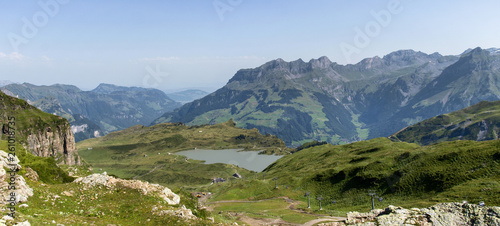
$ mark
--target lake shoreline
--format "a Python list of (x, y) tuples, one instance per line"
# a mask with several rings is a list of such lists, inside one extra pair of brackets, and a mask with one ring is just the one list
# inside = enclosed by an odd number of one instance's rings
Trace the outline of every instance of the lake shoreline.
[(194, 150), (180, 151), (175, 153), (175, 155), (180, 155), (185, 156), (189, 159), (199, 160), (204, 161), (204, 164), (210, 164), (217, 163), (230, 164), (256, 172), (260, 172), (283, 156), (277, 155), (266, 155), (258, 154), (262, 151), (255, 151), (240, 149), (220, 149), (216, 150), (208, 149), (192, 149)]

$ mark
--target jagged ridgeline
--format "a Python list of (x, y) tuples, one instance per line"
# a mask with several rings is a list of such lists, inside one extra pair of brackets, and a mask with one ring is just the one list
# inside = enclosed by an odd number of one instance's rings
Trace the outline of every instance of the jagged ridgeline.
[(153, 123), (182, 122), (191, 125), (210, 123), (215, 124), (233, 118), (239, 128), (256, 128), (263, 134), (275, 134), (289, 145), (297, 146), (307, 141), (320, 140), (335, 144), (388, 136), (405, 127), (425, 119), (464, 108), (483, 101), (494, 101), (500, 99), (500, 52), (495, 49), (476, 49), (465, 51), (461, 56), (444, 56), (437, 53), (427, 54), (410, 50), (397, 51), (382, 57), (368, 58), (354, 65), (339, 65), (324, 57), (306, 62), (299, 60), (289, 62), (279, 59), (271, 61), (257, 68), (239, 70), (224, 87), (201, 99), (193, 101), (174, 111), (165, 114)]
[(226, 122), (214, 125), (188, 126), (181, 123), (165, 123), (148, 127), (144, 126), (134, 126), (124, 130), (111, 133), (103, 137), (90, 139), (82, 141), (77, 144), (80, 156), (93, 166), (95, 171), (101, 169), (122, 178), (132, 178), (172, 186), (182, 186), (203, 185), (211, 183), (210, 178), (231, 176), (236, 171), (244, 176), (254, 175), (249, 171), (234, 165), (220, 164), (204, 164), (200, 161), (191, 159), (187, 160), (182, 156), (174, 155), (177, 151), (196, 149), (245, 149), (249, 151), (263, 151), (267, 153), (285, 153), (286, 147), (283, 141), (272, 135), (261, 135), (257, 129), (248, 130), (235, 127), (234, 121), (230, 120)]
[(0, 92), (0, 122), (2, 126), (1, 140), (8, 140), (9, 122), (14, 122), (15, 142), (22, 145), (30, 152), (37, 156), (46, 157), (53, 157), (57, 163), (63, 163), (69, 165), (80, 164), (80, 159), (76, 151), (76, 147), (73, 134), (71, 130), (69, 122), (65, 119), (59, 116), (48, 114), (28, 104), (26, 101), (12, 97)]
[(454, 112), (434, 117), (403, 129), (389, 138), (395, 140), (415, 143), (423, 145), (427, 145), (445, 141), (460, 140), (474, 140), (478, 141), (487, 140), (498, 140), (500, 131), (500, 101), (488, 102), (484, 101), (470, 107)]

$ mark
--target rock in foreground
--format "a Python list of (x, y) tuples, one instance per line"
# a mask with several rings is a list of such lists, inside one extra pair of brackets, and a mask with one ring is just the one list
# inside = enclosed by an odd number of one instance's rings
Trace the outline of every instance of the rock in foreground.
[(77, 183), (86, 184), (90, 186), (102, 185), (108, 187), (112, 187), (119, 186), (134, 189), (141, 191), (145, 195), (157, 195), (162, 198), (170, 205), (177, 205), (180, 201), (180, 196), (172, 192), (169, 188), (156, 184), (150, 184), (150, 183), (137, 180), (126, 180), (112, 177), (108, 175), (105, 172), (101, 174), (93, 174), (86, 177), (78, 178), (73, 182)]
[(440, 226), (459, 225), (500, 225), (500, 207), (488, 207), (465, 203), (441, 203), (428, 208), (419, 209), (413, 208), (409, 210), (401, 207), (390, 206), (384, 210), (377, 209), (367, 213), (349, 212), (345, 223), (348, 225), (436, 225)]
[[(33, 189), (29, 187), (24, 178), (16, 173), (22, 168), (17, 157), (10, 157), (6, 151), (0, 150), (0, 196), (1, 194), (0, 204), (2, 208), (8, 204), (11, 198), (11, 194), (15, 194), (15, 203), (26, 202), (29, 197), (33, 195)], [(16, 190), (8, 190), (9, 186), (15, 186)], [(12, 181), (12, 180), (16, 183), (9, 185), (8, 181)], [(12, 158), (13, 161), (10, 161), (9, 158)], [(8, 173), (5, 169), (9, 169)], [(13, 173), (9, 170), (14, 170)]]

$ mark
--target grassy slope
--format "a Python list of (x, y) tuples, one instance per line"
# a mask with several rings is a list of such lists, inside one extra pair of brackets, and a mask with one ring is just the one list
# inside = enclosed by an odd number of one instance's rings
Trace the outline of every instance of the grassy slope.
[[(175, 190), (177, 194), (181, 193), (181, 205), (170, 207), (159, 198), (143, 195), (137, 190), (122, 188), (107, 189), (103, 187), (94, 187), (88, 188), (80, 184), (70, 183), (73, 179), (63, 170), (57, 166), (52, 158), (34, 156), (18, 144), (16, 154), (20, 160), (21, 170), (16, 174), (25, 176), (27, 166), (38, 172), (39, 181), (26, 180), (28, 184), (34, 191), (34, 195), (28, 199), (27, 208), (16, 208), (16, 221), (19, 222), (27, 220), (33, 225), (45, 224), (54, 221), (59, 224), (72, 225), (84, 223), (127, 225), (133, 224), (150, 225), (190, 225), (180, 218), (167, 215), (161, 216), (151, 214), (151, 210), (155, 205), (160, 210), (167, 210), (184, 205), (192, 210), (196, 206), (194, 198), (190, 194)], [(79, 167), (80, 175), (87, 175), (91, 173), (83, 167)], [(0, 141), (0, 150), (7, 150), (7, 141)], [(200, 225), (209, 225), (205, 220), (195, 222)], [(205, 212), (194, 211), (200, 216), (206, 216)], [(61, 198), (54, 198), (55, 194)], [(69, 192), (70, 196), (64, 194)]]
[(266, 150), (271, 153), (283, 151), (286, 147), (282, 141), (273, 136), (263, 136), (256, 129), (248, 130), (237, 128), (231, 120), (223, 124), (199, 126), (187, 126), (180, 124), (161, 124), (149, 127), (137, 126), (121, 131), (112, 133), (104, 137), (82, 141), (77, 144), (80, 156), (92, 165), (95, 171), (103, 170), (123, 178), (134, 178), (176, 187), (197, 185), (210, 183), (212, 177), (227, 177), (237, 171), (244, 176), (253, 174), (249, 171), (232, 165), (220, 164), (204, 164), (200, 161), (194, 160), (185, 161), (185, 157), (167, 154), (183, 150), (198, 148), (203, 149), (221, 149), (238, 148), (252, 150)]
[[(246, 200), (250, 197), (262, 199), (280, 196), (288, 196), (294, 199), (304, 201), (301, 207), (305, 207), (304, 192), (310, 190), (313, 209), (317, 209), (316, 195), (324, 196), (323, 206), (326, 212), (339, 215), (351, 211), (368, 211), (370, 207), (370, 198), (366, 191), (373, 189), (385, 199), (382, 203), (376, 203), (377, 206), (398, 205), (405, 207), (426, 207), (439, 202), (462, 201), (467, 195), (468, 201), (477, 203), (481, 197), (488, 205), (500, 205), (500, 141), (486, 141), (482, 142), (466, 141), (447, 142), (423, 147), (417, 145), (400, 142), (392, 142), (384, 137), (372, 140), (337, 146), (325, 145), (302, 150), (282, 158), (265, 170), (267, 181), (253, 180), (249, 182), (238, 182), (211, 188), (216, 195), (215, 200), (234, 199)], [(274, 189), (274, 183), (268, 179), (278, 177), (279, 189)], [(332, 200), (336, 200), (336, 204), (331, 204)], [(283, 189), (286, 185), (290, 189)]]
[(457, 140), (477, 140), (481, 130), (483, 130), (484, 134), (483, 140), (489, 140), (498, 139), (498, 134), (500, 131), (500, 101), (488, 102), (484, 101), (470, 107), (454, 112), (429, 119), (408, 127), (391, 136), (391, 139), (420, 144), (425, 145), (446, 141)]

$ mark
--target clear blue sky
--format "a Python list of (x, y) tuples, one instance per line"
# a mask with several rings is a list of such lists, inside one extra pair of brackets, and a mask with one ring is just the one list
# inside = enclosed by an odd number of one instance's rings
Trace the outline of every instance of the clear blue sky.
[[(49, 0), (29, 1), (0, 0), (0, 79), (44, 85), (59, 83), (76, 85), (85, 90), (92, 89), (100, 83), (110, 83), (118, 85), (152, 87), (171, 90), (189, 87), (208, 87), (214, 90), (224, 85), (238, 69), (257, 67), (266, 62), (278, 58), (290, 61), (301, 58), (305, 61), (323, 56), (342, 64), (355, 63), (366, 57), (381, 56), (400, 49), (412, 49), (428, 53), (459, 54), (468, 48), (481, 47), (485, 48), (500, 47), (500, 0), (478, 1), (414, 1), (410, 0), (350, 1), (319, 0), (315, 1), (281, 0), (192, 0), (188, 1), (160, 0), (153, 1), (113, 0)], [(48, 8), (38, 3), (51, 3)], [(380, 15), (378, 21), (373, 12)]]

